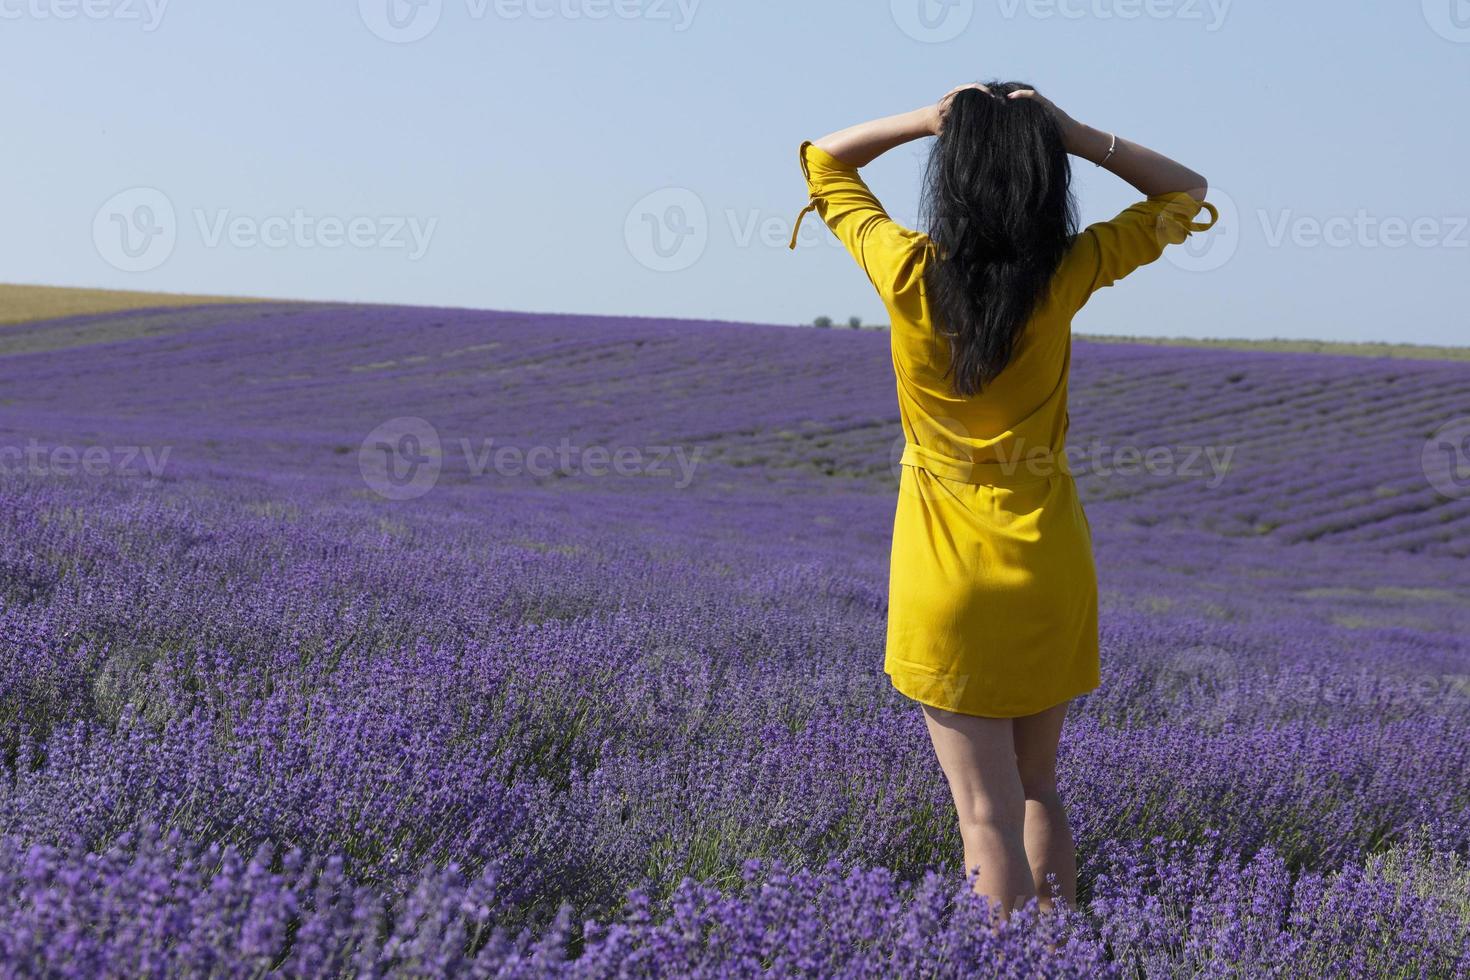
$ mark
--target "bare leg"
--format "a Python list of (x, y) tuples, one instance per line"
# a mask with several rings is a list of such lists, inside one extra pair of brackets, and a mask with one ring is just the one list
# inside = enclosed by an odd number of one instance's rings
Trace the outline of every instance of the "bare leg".
[(997, 904), (1003, 916), (1036, 894), (1023, 836), (1026, 802), (1017, 765), (1012, 721), (959, 714), (925, 706), (924, 713), (935, 751), (952, 792), (964, 847), (965, 870), (978, 872), (974, 890)]
[(1076, 863), (1074, 843), (1056, 783), (1056, 762), (1057, 748), (1068, 707), (1065, 703), (1035, 715), (1014, 719), (1014, 737), (1020, 776), (1025, 798), (1024, 840), (1037, 895), (1043, 910), (1052, 907), (1052, 891), (1046, 876), (1053, 875), (1062, 898), (1069, 906), (1076, 907)]

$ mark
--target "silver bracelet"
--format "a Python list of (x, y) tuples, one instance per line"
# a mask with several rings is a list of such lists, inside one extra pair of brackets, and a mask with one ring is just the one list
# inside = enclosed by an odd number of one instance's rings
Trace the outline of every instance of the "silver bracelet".
[(1110, 148), (1102, 160), (1095, 165), (1102, 168), (1115, 152), (1117, 144), (1117, 139), (1115, 134), (1110, 134), (1111, 138)]

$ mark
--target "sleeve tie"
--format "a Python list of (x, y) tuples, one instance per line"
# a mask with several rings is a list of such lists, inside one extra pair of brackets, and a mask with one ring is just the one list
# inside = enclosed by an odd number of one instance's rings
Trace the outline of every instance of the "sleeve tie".
[(789, 246), (789, 250), (795, 250), (797, 243), (797, 238), (802, 222), (806, 215), (817, 209), (817, 202), (814, 197), (807, 206), (801, 210), (795, 222)]
[(1206, 231), (1213, 227), (1220, 217), (1217, 209), (1214, 204), (1208, 201), (1201, 202), (1203, 209), (1209, 212), (1211, 218), (1206, 222), (1202, 222), (1190, 221), (1184, 223), (1191, 233)]

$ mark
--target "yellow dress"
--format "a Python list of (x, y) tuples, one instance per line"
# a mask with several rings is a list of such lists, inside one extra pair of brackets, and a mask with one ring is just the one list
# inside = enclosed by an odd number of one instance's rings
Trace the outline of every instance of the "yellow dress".
[[(924, 273), (935, 252), (929, 237), (894, 223), (854, 169), (807, 141), (799, 152), (812, 200), (801, 216), (814, 209), (859, 262), (887, 307), (904, 447), (892, 545), (885, 670), (900, 693), (924, 704), (973, 715), (1008, 718), (1034, 714), (1098, 687), (1097, 591), (1090, 530), (1065, 456), (1071, 319), (1093, 293), (1159, 257), (1164, 247), (1214, 224), (1215, 209), (1181, 193), (1151, 197), (1079, 233), (1016, 346), (1011, 363), (981, 394), (967, 398), (955, 396), (945, 375), (950, 355), (926, 297)], [(1193, 223), (1202, 206), (1211, 212), (1210, 223)]]

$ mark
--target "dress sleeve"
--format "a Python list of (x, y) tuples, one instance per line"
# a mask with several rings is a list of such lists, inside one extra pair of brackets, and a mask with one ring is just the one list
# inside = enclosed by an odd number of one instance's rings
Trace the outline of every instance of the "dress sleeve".
[(810, 202), (797, 218), (789, 247), (795, 248), (802, 219), (814, 209), (853, 256), (881, 294), (888, 295), (901, 291), (916, 280), (919, 264), (914, 259), (929, 241), (926, 236), (906, 228), (891, 219), (854, 167), (847, 165), (807, 140), (799, 149), (801, 167), (807, 182)]
[[(1139, 267), (1155, 261), (1167, 246), (1184, 242), (1190, 234), (1210, 229), (1219, 217), (1214, 204), (1198, 201), (1183, 191), (1149, 197), (1131, 206), (1109, 221), (1096, 223), (1083, 230), (1074, 247), (1078, 253), (1079, 278), (1086, 282), (1077, 299), (1079, 307), (1098, 289), (1110, 286)], [(1192, 220), (1202, 208), (1211, 215), (1207, 223)]]

